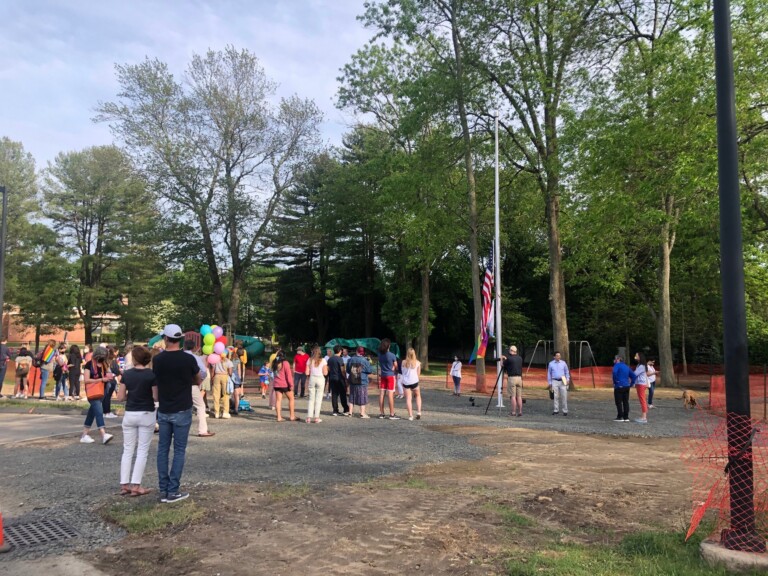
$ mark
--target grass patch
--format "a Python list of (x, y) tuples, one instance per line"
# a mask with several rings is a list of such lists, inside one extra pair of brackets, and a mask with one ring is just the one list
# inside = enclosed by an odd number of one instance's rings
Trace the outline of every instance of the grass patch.
[(278, 485), (274, 485), (264, 492), (274, 499), (279, 501), (290, 500), (298, 498), (305, 498), (309, 496), (311, 492), (310, 486), (306, 484), (291, 485), (289, 484), (282, 484)]
[(20, 399), (6, 398), (0, 399), (0, 409), (4, 408), (8, 408), (15, 412), (27, 412), (32, 409), (36, 412), (51, 411), (81, 411), (88, 408), (87, 404), (82, 404), (74, 402), (54, 401), (33, 401)]
[(152, 502), (141, 503), (131, 500), (121, 500), (110, 504), (102, 510), (102, 515), (108, 520), (120, 526), (132, 534), (149, 534), (170, 527), (176, 527), (189, 524), (203, 517), (205, 512), (191, 500), (186, 500), (179, 503), (169, 504), (163, 504)]
[(518, 550), (509, 554), (510, 559), (506, 564), (506, 573), (510, 576), (558, 575), (579, 576), (614, 576), (618, 574), (630, 574), (634, 576), (724, 576), (728, 574), (724, 569), (714, 570), (707, 565), (700, 556), (699, 547), (702, 537), (695, 537), (685, 543), (682, 533), (658, 532), (647, 532), (627, 536), (616, 546), (565, 545), (552, 542), (539, 542), (536, 551)]
[(528, 528), (535, 525), (535, 521), (529, 517), (519, 513), (508, 505), (495, 502), (487, 502), (482, 506), (487, 510), (499, 515), (503, 526), (508, 529), (515, 530), (521, 528)]

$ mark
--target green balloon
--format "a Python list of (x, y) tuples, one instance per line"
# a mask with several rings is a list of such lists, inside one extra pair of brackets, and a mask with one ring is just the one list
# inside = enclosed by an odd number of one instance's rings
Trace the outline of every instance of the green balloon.
[(211, 333), (204, 335), (203, 340), (204, 344), (212, 346), (215, 342), (215, 336)]
[(207, 344), (202, 347), (202, 350), (203, 354), (208, 355), (212, 353), (213, 353), (213, 345), (209, 344)]

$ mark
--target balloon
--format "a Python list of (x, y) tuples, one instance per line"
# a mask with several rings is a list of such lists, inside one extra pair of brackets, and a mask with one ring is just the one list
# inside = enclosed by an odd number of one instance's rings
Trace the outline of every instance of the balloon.
[(225, 353), (226, 349), (226, 345), (220, 342), (216, 342), (213, 347), (213, 351), (217, 354), (221, 355), (221, 354)]
[(219, 343), (223, 343), (226, 347), (227, 341), (227, 340), (226, 336), (222, 336), (216, 338), (215, 342)]
[(204, 344), (208, 345), (212, 345), (215, 343), (216, 339), (214, 335), (210, 333), (204, 336), (203, 339)]
[(219, 363), (221, 361), (221, 357), (218, 354), (214, 353), (209, 355), (208, 356), (208, 360), (207, 358), (208, 363), (212, 365), (215, 364)]
[(200, 333), (203, 337), (212, 332), (212, 329), (210, 325), (206, 324), (203, 324), (200, 329)]
[(223, 329), (220, 327), (216, 326), (215, 328), (212, 328), (212, 332), (213, 334), (217, 339), (223, 335)]
[(214, 329), (219, 327), (217, 326), (219, 325), (214, 325), (216, 324), (212, 325), (211, 326), (211, 327), (212, 333)]
[(214, 351), (213, 346), (211, 345), (204, 345), (202, 348), (202, 350), (203, 354), (208, 355), (212, 354)]

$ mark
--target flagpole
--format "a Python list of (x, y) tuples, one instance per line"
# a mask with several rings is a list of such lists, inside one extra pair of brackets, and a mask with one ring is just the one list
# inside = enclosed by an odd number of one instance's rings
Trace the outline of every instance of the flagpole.
[[(494, 256), (495, 294), (496, 306), (495, 304), (496, 344), (497, 372), (497, 382), (502, 368), (501, 362), (502, 348), (501, 300), (501, 293), (500, 282), (501, 278), (500, 269), (500, 234), (499, 211), (499, 139), (498, 135), (499, 119), (499, 113), (497, 109), (495, 116), (495, 223)], [(503, 401), (502, 382), (497, 388), (499, 413), (504, 406)]]

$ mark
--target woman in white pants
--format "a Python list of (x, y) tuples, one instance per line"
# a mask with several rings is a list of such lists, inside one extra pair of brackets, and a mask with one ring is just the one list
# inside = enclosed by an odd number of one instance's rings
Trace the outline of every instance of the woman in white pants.
[(308, 390), (309, 388), (309, 396), (306, 423), (321, 423), (320, 412), (323, 399), (323, 393), (325, 385), (325, 379), (328, 373), (328, 367), (327, 362), (321, 355), (321, 350), (319, 346), (313, 348), (311, 358), (307, 364), (306, 373), (309, 377)]
[[(122, 424), (124, 439), (124, 448), (121, 464), (121, 496), (139, 496), (148, 494), (152, 491), (141, 487), (141, 483), (155, 426), (155, 404), (158, 398), (157, 385), (153, 371), (148, 368), (152, 357), (150, 350), (145, 347), (137, 346), (131, 352), (134, 367), (124, 373), (118, 391), (118, 401), (126, 401), (125, 413)], [(131, 471), (134, 451), (137, 455)]]

